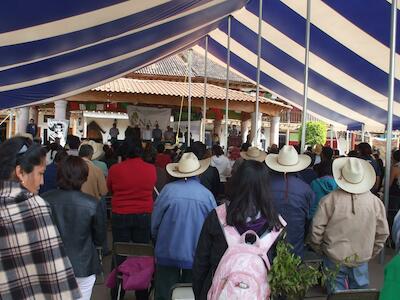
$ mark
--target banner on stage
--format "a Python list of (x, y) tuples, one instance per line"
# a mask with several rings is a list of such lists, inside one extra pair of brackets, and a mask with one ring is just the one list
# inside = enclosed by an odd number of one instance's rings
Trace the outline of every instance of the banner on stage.
[(146, 128), (147, 125), (149, 125), (150, 129), (154, 129), (156, 124), (158, 124), (160, 129), (164, 132), (166, 128), (170, 123), (171, 109), (167, 108), (162, 108), (146, 107), (129, 105), (127, 108), (127, 112), (129, 119), (129, 125), (133, 127), (137, 126), (142, 129)]

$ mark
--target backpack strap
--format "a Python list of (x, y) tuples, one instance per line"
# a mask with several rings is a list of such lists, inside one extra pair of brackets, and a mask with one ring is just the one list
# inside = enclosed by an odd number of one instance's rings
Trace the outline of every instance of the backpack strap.
[(279, 214), (279, 220), (282, 226), (279, 230), (273, 230), (264, 236), (260, 238), (260, 247), (264, 249), (268, 252), (269, 250), (275, 242), (287, 224), (285, 220)]
[(227, 225), (226, 220), (227, 211), (226, 210), (226, 204), (222, 204), (215, 208), (217, 215), (221, 227), (228, 245), (228, 247), (236, 244), (240, 243), (241, 236), (235, 227)]

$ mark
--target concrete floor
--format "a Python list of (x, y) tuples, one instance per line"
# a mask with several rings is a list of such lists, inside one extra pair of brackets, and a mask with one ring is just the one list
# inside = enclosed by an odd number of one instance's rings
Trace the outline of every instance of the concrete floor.
[[(381, 288), (383, 284), (384, 274), (384, 265), (379, 264), (379, 257), (372, 260), (369, 264), (370, 288), (382, 289)], [(110, 291), (103, 283), (103, 279), (98, 275), (97, 281), (92, 294), (92, 300), (110, 300)], [(307, 296), (307, 299), (314, 300), (324, 300), (327, 298), (323, 293), (322, 289), (316, 288), (310, 291)], [(106, 275), (110, 272), (111, 260), (111, 255), (104, 257), (103, 264)], [(385, 263), (386, 265), (392, 258), (394, 254), (393, 250), (386, 248)], [(135, 299), (134, 292), (129, 292), (125, 294), (124, 300), (131, 300)], [(112, 241), (111, 232), (108, 233), (109, 239), (110, 250)]]

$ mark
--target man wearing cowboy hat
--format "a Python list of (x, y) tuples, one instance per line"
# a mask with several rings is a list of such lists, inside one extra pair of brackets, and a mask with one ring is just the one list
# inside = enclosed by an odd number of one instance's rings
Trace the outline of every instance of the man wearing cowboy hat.
[(381, 200), (371, 193), (370, 189), (374, 186), (376, 178), (374, 169), (369, 162), (358, 158), (346, 157), (333, 160), (333, 176), (339, 188), (321, 199), (311, 227), (311, 245), (314, 250), (324, 256), (324, 263), (329, 268), (335, 268), (335, 264), (341, 264), (338, 274), (331, 288), (336, 290), (367, 288), (369, 283), (368, 274), (368, 261), (380, 252), (389, 234), (384, 205)]
[(173, 285), (179, 282), (191, 282), (191, 271), (197, 243), (203, 223), (208, 214), (216, 207), (216, 202), (211, 192), (201, 184), (197, 176), (203, 173), (208, 167), (210, 163), (210, 159), (198, 160), (195, 154), (189, 152), (183, 154), (179, 162), (168, 164), (166, 168), (167, 172), (178, 180), (167, 184), (162, 190), (155, 203), (151, 220), (151, 229), (152, 235), (155, 240), (156, 273), (155, 280), (155, 300), (170, 299), (170, 290)]
[(270, 170), (270, 180), (271, 184), (270, 189), (275, 206), (277, 210), (287, 222), (287, 240), (294, 247), (293, 252), (298, 256), (303, 257), (304, 251), (304, 244), (305, 236), (310, 218), (310, 209), (313, 205), (315, 200), (315, 196), (309, 185), (302, 180), (296, 173), (308, 167), (311, 162), (311, 158), (306, 155), (299, 155), (294, 147), (285, 145), (279, 152), (279, 154), (268, 154), (265, 161)]

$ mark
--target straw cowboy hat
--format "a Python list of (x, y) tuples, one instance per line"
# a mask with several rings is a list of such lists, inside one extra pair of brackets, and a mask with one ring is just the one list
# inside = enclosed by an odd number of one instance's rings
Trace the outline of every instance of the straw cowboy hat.
[(178, 178), (185, 178), (199, 175), (206, 171), (210, 164), (210, 159), (198, 160), (195, 154), (191, 152), (186, 152), (188, 153), (184, 153), (178, 163), (169, 163), (166, 167), (166, 171), (172, 176)]
[(247, 151), (245, 152), (240, 152), (240, 155), (243, 159), (248, 160), (253, 160), (257, 161), (262, 162), (264, 161), (267, 155), (264, 151), (262, 151), (256, 147), (249, 147)]
[(294, 147), (286, 145), (279, 151), (279, 154), (271, 154), (267, 155), (265, 161), (268, 167), (273, 170), (284, 173), (295, 172), (301, 171), (309, 166), (311, 162), (311, 158), (306, 155), (299, 155)]
[(333, 161), (332, 169), (334, 178), (339, 187), (345, 191), (355, 194), (360, 194), (368, 191), (374, 186), (376, 179), (375, 170), (369, 162), (365, 160), (353, 157), (345, 157), (341, 158), (338, 158)]
[(81, 146), (86, 144), (92, 146), (94, 151), (93, 153), (92, 160), (95, 160), (100, 158), (104, 155), (103, 144), (98, 143), (92, 140), (84, 140), (81, 144)]

